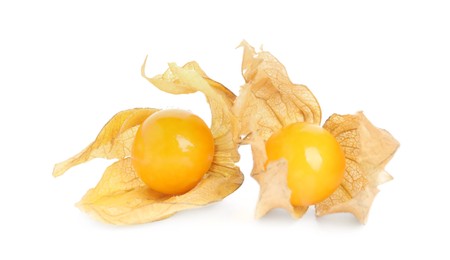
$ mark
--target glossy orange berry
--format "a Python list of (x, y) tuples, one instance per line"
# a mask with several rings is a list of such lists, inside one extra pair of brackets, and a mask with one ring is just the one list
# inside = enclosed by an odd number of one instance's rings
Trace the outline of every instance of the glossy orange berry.
[(266, 143), (266, 150), (269, 162), (284, 158), (288, 161), (288, 186), (291, 190), (291, 203), (295, 206), (306, 206), (315, 204), (323, 200), (332, 194), (340, 184), (343, 178), (345, 169), (345, 158), (342, 149), (333, 135), (320, 126), (306, 123), (294, 123), (273, 134)]
[(195, 187), (209, 169), (212, 163), (214, 155), (214, 139), (209, 128), (201, 118), (187, 111), (174, 109), (160, 111), (153, 114), (145, 120), (138, 130), (131, 151), (132, 164), (138, 175), (151, 189), (166, 194), (175, 195), (184, 193)]

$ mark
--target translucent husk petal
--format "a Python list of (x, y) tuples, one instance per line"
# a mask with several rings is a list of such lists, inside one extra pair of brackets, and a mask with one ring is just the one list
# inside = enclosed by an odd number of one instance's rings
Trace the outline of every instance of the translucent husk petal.
[(253, 136), (252, 140), (249, 141), (251, 145), (254, 164), (251, 176), (257, 181), (260, 186), (260, 191), (255, 213), (255, 218), (261, 218), (273, 209), (276, 208), (282, 208), (286, 210), (295, 218), (300, 218), (307, 211), (308, 207), (295, 207), (290, 202), (291, 191), (287, 185), (287, 176), (288, 170), (287, 165), (287, 161), (283, 159), (269, 163), (266, 168), (267, 158), (264, 141), (260, 138)]
[(244, 41), (241, 44), (244, 50), (242, 65), (242, 73), (246, 83), (241, 87), (239, 96), (236, 100), (233, 110), (238, 117), (240, 122), (240, 134), (244, 136), (251, 134), (255, 134), (267, 140), (273, 132), (277, 131), (283, 127), (296, 122), (304, 122), (320, 124), (321, 118), (321, 109), (316, 99), (310, 90), (306, 86), (292, 83), (290, 80), (284, 67), (273, 55), (266, 51), (256, 52), (254, 48)]
[(369, 211), (373, 201), (378, 191), (378, 185), (383, 184), (393, 178), (384, 169), (400, 145), (387, 131), (375, 127), (365, 116), (362, 112), (353, 115), (340, 115), (334, 114), (324, 123), (324, 128), (332, 133), (340, 144), (344, 151), (346, 159), (346, 169), (343, 182), (337, 190), (329, 197), (316, 205), (316, 215), (321, 216), (332, 213), (341, 212), (350, 212), (362, 223), (366, 223)]
[(145, 108), (136, 108), (119, 112), (112, 117), (102, 129), (94, 141), (78, 154), (62, 162), (58, 163), (54, 166), (53, 175), (56, 177), (64, 174), (70, 168), (95, 158), (118, 159), (124, 158), (130, 155), (131, 147), (136, 132), (140, 124), (149, 116), (159, 109)]
[(320, 124), (321, 118), (321, 109), (316, 99), (312, 93), (306, 86), (292, 83), (289, 78), (285, 68), (273, 55), (264, 51), (256, 52), (254, 48), (244, 41), (240, 46), (244, 48), (242, 67), (242, 73), (246, 83), (241, 88), (239, 97), (236, 99), (233, 111), (239, 119), (240, 125), (240, 135), (245, 136), (243, 143), (251, 143), (254, 165), (251, 176), (260, 184), (260, 193), (256, 210), (256, 217), (260, 218), (274, 208), (284, 208), (294, 217), (301, 217), (309, 207), (293, 207), (290, 203), (290, 190), (287, 186), (287, 161), (281, 161), (273, 162), (265, 167), (267, 158), (264, 143), (273, 133), (284, 127), (296, 122), (304, 122)]

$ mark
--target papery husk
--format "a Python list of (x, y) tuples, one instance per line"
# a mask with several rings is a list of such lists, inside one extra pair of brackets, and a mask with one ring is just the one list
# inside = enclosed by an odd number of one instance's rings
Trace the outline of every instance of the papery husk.
[(244, 41), (240, 46), (244, 49), (242, 65), (242, 74), (246, 83), (241, 87), (240, 94), (236, 100), (233, 109), (240, 121), (240, 135), (245, 136), (243, 144), (251, 144), (254, 164), (251, 176), (260, 184), (260, 193), (255, 214), (256, 218), (260, 218), (275, 208), (284, 208), (294, 217), (299, 218), (307, 211), (308, 207), (293, 207), (290, 203), (290, 190), (287, 186), (287, 161), (271, 162), (265, 169), (267, 159), (264, 142), (275, 132), (293, 123), (304, 122), (315, 124), (320, 124), (321, 118), (321, 109), (316, 99), (312, 93), (306, 86), (292, 83), (289, 78), (285, 68), (273, 55), (265, 51), (256, 52), (254, 48)]
[(167, 218), (180, 211), (200, 207), (213, 202), (218, 201), (229, 195), (241, 185), (242, 179), (236, 173), (234, 169), (219, 167), (213, 165), (202, 181), (190, 191), (182, 195), (175, 196), (167, 195), (153, 191), (137, 177), (131, 162), (131, 158), (125, 158), (114, 163), (107, 168), (102, 178), (94, 189), (89, 190), (77, 205), (81, 209), (96, 219), (104, 222), (119, 225), (125, 225), (147, 223)]
[(62, 162), (58, 163), (54, 166), (53, 175), (56, 177), (64, 174), (70, 168), (95, 158), (116, 159), (122, 159), (130, 155), (131, 151), (131, 147), (136, 133), (141, 123), (149, 116), (155, 112), (159, 111), (158, 109), (148, 108), (136, 108), (119, 112), (112, 117), (102, 129), (94, 141), (78, 154)]
[(321, 216), (332, 213), (343, 212), (347, 212), (351, 213), (362, 223), (366, 223), (371, 205), (378, 191), (378, 185), (386, 182), (392, 180), (392, 177), (383, 169), (393, 156), (399, 146), (398, 141), (390, 134), (386, 131), (375, 127), (365, 116), (362, 112), (353, 115), (342, 115), (334, 114), (326, 121), (323, 127), (333, 134), (343, 149), (346, 160), (346, 168), (343, 181), (336, 191), (329, 197), (316, 205), (316, 215)]
[(255, 217), (258, 219), (269, 213), (273, 209), (278, 208), (282, 208), (286, 210), (295, 218), (300, 218), (307, 211), (308, 207), (303, 207), (293, 206), (290, 201), (291, 191), (287, 185), (288, 163), (284, 158), (270, 163), (266, 166), (267, 158), (265, 144), (261, 137), (253, 136), (252, 140), (249, 140), (252, 150), (253, 162), (254, 162), (251, 176), (257, 181), (260, 186), (259, 196), (255, 212)]
[(245, 84), (241, 88), (239, 97), (236, 100), (233, 111), (239, 119), (240, 123), (240, 133), (242, 136), (257, 135), (266, 140), (270, 137), (272, 133), (277, 131), (283, 127), (296, 122), (304, 122), (316, 124), (320, 124), (321, 118), (321, 109), (316, 99), (310, 90), (306, 86), (292, 83), (289, 78), (285, 68), (275, 57), (268, 52), (264, 51), (256, 52), (254, 48), (244, 41), (240, 45), (244, 50), (242, 65), (242, 74), (245, 80)]
[[(256, 210), (256, 218), (262, 217), (274, 208), (285, 208), (293, 217), (300, 217), (306, 212), (308, 207), (293, 207), (290, 203), (290, 191), (287, 185), (287, 162), (283, 160), (269, 163), (265, 169), (267, 159), (264, 142), (275, 132), (293, 123), (302, 122), (320, 124), (321, 116), (320, 106), (311, 92), (306, 86), (294, 84), (290, 81), (283, 65), (267, 51), (256, 52), (254, 48), (247, 43), (243, 41), (244, 54), (242, 66), (242, 71), (246, 84), (241, 87), (240, 95), (236, 100), (233, 110), (240, 120), (240, 134), (246, 137), (243, 143), (251, 143), (254, 163), (252, 177), (256, 179), (260, 186), (260, 193)], [(337, 139), (344, 151), (346, 159), (346, 169), (343, 182), (337, 190), (327, 199), (316, 205), (316, 215), (320, 216), (336, 212), (351, 212), (362, 223), (366, 223), (368, 213), (373, 200), (378, 191), (377, 186), (393, 178), (383, 168), (392, 157), (400, 144), (387, 132), (373, 126), (361, 112), (355, 115), (348, 115), (344, 116), (334, 115), (325, 123), (324, 128), (330, 131)]]
[[(164, 219), (182, 210), (199, 207), (213, 202), (221, 200), (236, 190), (243, 183), (243, 175), (235, 164), (239, 160), (237, 120), (230, 110), (235, 98), (233, 93), (219, 83), (209, 78), (205, 74), (195, 62), (191, 62), (180, 68), (174, 64), (169, 64), (169, 68), (164, 74), (149, 78), (145, 76), (145, 62), (142, 68), (142, 75), (158, 88), (169, 93), (178, 94), (185, 94), (200, 91), (205, 95), (211, 108), (212, 116), (212, 124), (211, 129), (215, 144), (215, 152), (212, 165), (198, 185), (188, 192), (182, 195), (176, 196), (165, 195), (151, 190), (138, 178), (133, 168), (129, 157), (132, 141), (139, 125), (143, 120), (128, 135), (127, 143), (122, 147), (120, 142), (116, 142), (112, 133), (117, 128), (109, 128), (110, 123), (106, 125), (99, 136), (104, 135), (112, 140), (103, 140), (99, 143), (95, 142), (79, 155), (72, 158), (67, 162), (55, 166), (56, 172), (55, 176), (60, 175), (62, 169), (66, 170), (70, 167), (85, 161), (84, 158), (90, 158), (85, 151), (96, 150), (96, 157), (118, 158), (119, 160), (108, 167), (96, 187), (88, 191), (77, 206), (95, 218), (104, 222), (119, 225), (139, 224)], [(112, 142), (118, 147), (114, 150), (121, 150), (126, 151), (119, 154), (105, 154), (105, 147)]]

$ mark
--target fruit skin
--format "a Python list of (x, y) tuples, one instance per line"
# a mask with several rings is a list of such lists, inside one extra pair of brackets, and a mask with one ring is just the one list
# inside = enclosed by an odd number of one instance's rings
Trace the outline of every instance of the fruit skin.
[(137, 131), (131, 152), (132, 164), (138, 175), (151, 189), (165, 194), (172, 195), (183, 194), (195, 187), (209, 169), (212, 163), (214, 155), (214, 139), (209, 128), (201, 118), (187, 111), (175, 109), (169, 109), (167, 110), (162, 110), (153, 114), (144, 121)]
[(266, 151), (268, 158), (267, 164), (282, 158), (286, 159), (288, 163), (288, 186), (291, 191), (291, 204), (295, 206), (307, 206), (315, 204), (323, 200), (332, 194), (338, 187), (342, 181), (345, 170), (345, 157), (341, 147), (332, 134), (320, 126), (306, 123), (294, 123), (273, 134), (266, 143)]

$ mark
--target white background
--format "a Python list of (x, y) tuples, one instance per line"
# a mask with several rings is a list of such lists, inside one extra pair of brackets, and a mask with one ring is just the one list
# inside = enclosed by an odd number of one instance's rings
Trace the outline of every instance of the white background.
[[(165, 259), (169, 258), (222, 259), (258, 258), (277, 259), (339, 258), (352, 259), (382, 259), (412, 257), (449, 260), (448, 244), (449, 224), (449, 132), (448, 125), (450, 74), (450, 8), (442, 1), (314, 1), (308, 3), (277, 1), (242, 1), (238, 3), (188, 1), (104, 1), (1, 1), (0, 6), (0, 149), (1, 153), (0, 184), (0, 259)], [(91, 142), (106, 121), (116, 112), (133, 107), (181, 108), (191, 110), (210, 121), (208, 106), (201, 95), (173, 96), (158, 91), (139, 75), (144, 56), (149, 55), (148, 76), (165, 71), (168, 61), (181, 64), (195, 59), (210, 76), (237, 93), (243, 82), (240, 72), (242, 49), (234, 49), (244, 38), (256, 47), (262, 46), (285, 64), (292, 81), (310, 86), (323, 108), (324, 120), (332, 113), (353, 113), (361, 109), (378, 126), (389, 130), (401, 143), (401, 147), (387, 169), (396, 179), (383, 186), (373, 205), (367, 225), (359, 225), (351, 215), (340, 214), (316, 219), (311, 209), (302, 220), (294, 220), (283, 211), (275, 211), (257, 222), (253, 217), (259, 187), (249, 176), (251, 161), (249, 147), (242, 147), (240, 166), (247, 178), (239, 190), (221, 202), (204, 208), (182, 212), (164, 221), (127, 227), (119, 227), (96, 222), (73, 206), (89, 188), (95, 186), (108, 162), (100, 159), (73, 169), (57, 180), (51, 176), (53, 164), (71, 156)]]

